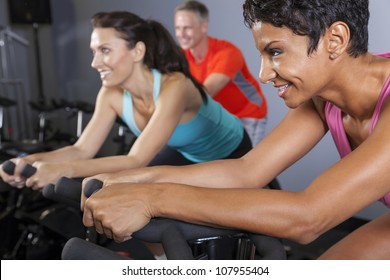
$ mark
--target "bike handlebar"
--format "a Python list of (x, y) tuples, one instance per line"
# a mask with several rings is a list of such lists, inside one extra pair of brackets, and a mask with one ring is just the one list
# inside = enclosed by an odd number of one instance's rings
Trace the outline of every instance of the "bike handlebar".
[[(162, 243), (168, 259), (178, 259), (183, 260), (190, 259), (194, 259), (191, 248), (190, 247), (188, 241), (200, 239), (204, 238), (234, 236), (246, 234), (251, 239), (260, 255), (265, 259), (286, 259), (286, 254), (283, 246), (279, 239), (267, 236), (245, 232), (241, 230), (217, 228), (183, 222), (181, 221), (163, 218), (153, 218), (145, 227), (132, 234), (133, 237), (143, 241), (154, 243)], [(102, 182), (96, 179), (91, 179), (84, 188), (84, 193), (88, 198), (102, 187)], [(56, 184), (55, 191), (59, 193), (62, 188), (66, 188), (66, 185), (73, 186), (69, 189), (75, 190), (77, 183), (81, 193), (81, 183), (77, 182), (70, 183), (71, 179), (61, 180)], [(63, 258), (68, 259), (74, 256), (81, 256), (84, 252), (72, 252), (75, 250), (80, 250), (78, 246), (74, 246), (70, 243), (63, 252)], [(93, 253), (86, 251), (85, 260)], [(93, 245), (94, 253), (97, 249)], [(71, 242), (78, 242), (80, 241), (68, 241)], [(79, 202), (80, 196), (77, 197)], [(108, 254), (106, 257), (110, 258)], [(75, 195), (73, 198), (77, 198)]]
[[(21, 175), (26, 178), (28, 178), (35, 174), (35, 173), (37, 169), (33, 166), (29, 164), (26, 164), (23, 168), (21, 172)], [(15, 167), (15, 163), (9, 160), (8, 160), (4, 162), (3, 161), (2, 167), (5, 172), (9, 175), (14, 175)]]
[[(15, 163), (9, 160), (7, 160), (2, 163), (2, 167), (3, 171), (7, 173), (9, 175), (14, 175), (15, 167)], [(32, 176), (36, 171), (36, 168), (29, 164), (28, 164), (22, 169), (21, 174), (23, 177), (28, 178)], [(5, 192), (14, 189), (13, 187), (8, 184), (4, 182), (4, 183), (0, 184), (0, 192)]]

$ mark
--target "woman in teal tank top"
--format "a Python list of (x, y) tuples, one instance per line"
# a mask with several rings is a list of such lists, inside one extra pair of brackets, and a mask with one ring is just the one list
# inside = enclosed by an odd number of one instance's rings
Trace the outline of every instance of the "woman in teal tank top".
[[(224, 109), (207, 95), (202, 86), (191, 75), (184, 55), (167, 30), (158, 22), (151, 20), (145, 20), (134, 14), (127, 12), (103, 12), (95, 15), (92, 19), (93, 30), (90, 45), (93, 55), (92, 67), (98, 71), (102, 82), (102, 86), (97, 98), (94, 114), (76, 144), (50, 152), (33, 154), (20, 159), (12, 159), (16, 164), (16, 176), (10, 176), (1, 172), (2, 179), (15, 186), (25, 186), (38, 189), (50, 183), (55, 183), (61, 176), (74, 177), (84, 177), (153, 165), (183, 165), (225, 158), (240, 157), (251, 149), (251, 144), (239, 120)], [(94, 158), (106, 139), (117, 117), (121, 117), (138, 137), (127, 155), (120, 155), (98, 158)], [(26, 163), (33, 164), (38, 170), (32, 177), (26, 179), (19, 176), (19, 172)]]

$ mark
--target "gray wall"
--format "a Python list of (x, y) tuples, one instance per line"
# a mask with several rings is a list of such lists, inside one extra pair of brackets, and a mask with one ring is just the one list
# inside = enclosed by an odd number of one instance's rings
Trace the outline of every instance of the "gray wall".
[[(76, 98), (94, 101), (100, 82), (96, 73), (90, 68), (91, 58), (89, 48), (90, 26), (89, 19), (96, 12), (101, 11), (122, 10), (126, 9), (145, 17), (150, 17), (160, 21), (173, 33), (173, 22), (174, 8), (181, 0), (52, 0), (52, 12), (54, 21), (52, 25), (42, 27), (41, 40), (45, 56), (44, 69), (44, 87), (46, 96), (61, 96), (67, 98)], [(257, 76), (259, 68), (259, 57), (254, 46), (251, 32), (243, 25), (242, 8), (242, 0), (203, 0), (210, 10), (210, 35), (230, 40), (240, 47), (253, 74)], [(302, 160), (279, 176), (280, 181), (284, 189), (298, 191), (304, 188), (319, 174), (326, 168), (338, 160), (338, 155), (328, 134), (316, 149), (315, 149)], [(371, 0), (370, 7), (371, 11), (370, 32), (370, 50), (374, 52), (390, 50), (390, 37), (385, 35), (388, 30), (388, 18), (387, 13), (390, 9), (390, 0)], [(287, 110), (283, 101), (278, 98), (275, 89), (268, 85), (262, 85), (263, 89), (267, 98), (269, 106), (269, 115), (268, 132), (283, 118)], [(385, 211), (385, 207), (379, 203), (375, 203), (356, 216), (370, 219)], [(0, 25), (8, 25), (7, 20), (5, 0), (0, 0)], [(16, 27), (18, 32), (29, 34), (28, 27)], [(32, 89), (36, 85), (33, 74), (31, 76)]]

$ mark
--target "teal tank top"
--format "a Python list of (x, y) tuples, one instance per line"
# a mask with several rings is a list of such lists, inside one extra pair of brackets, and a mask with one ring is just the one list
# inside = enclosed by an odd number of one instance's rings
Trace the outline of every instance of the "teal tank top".
[[(167, 145), (181, 153), (186, 158), (194, 162), (202, 162), (224, 158), (230, 155), (239, 145), (243, 138), (244, 132), (243, 127), (239, 119), (227, 111), (218, 103), (207, 95), (207, 102), (203, 102), (196, 116), (188, 122), (179, 124), (174, 131), (169, 140)], [(122, 119), (137, 137), (143, 132), (137, 126), (134, 118), (132, 98), (131, 94), (125, 90), (123, 96)], [(153, 68), (154, 84), (153, 93), (154, 101), (156, 102), (160, 93), (161, 77), (161, 73)]]

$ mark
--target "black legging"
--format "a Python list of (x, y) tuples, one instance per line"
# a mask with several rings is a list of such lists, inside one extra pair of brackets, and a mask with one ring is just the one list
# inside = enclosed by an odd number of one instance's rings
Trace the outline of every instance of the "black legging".
[[(180, 166), (184, 165), (188, 165), (196, 163), (186, 158), (180, 153), (176, 150), (166, 146), (160, 152), (149, 164), (148, 166), (167, 165)], [(252, 149), (251, 141), (246, 131), (244, 129), (244, 135), (242, 140), (239, 146), (228, 156), (223, 159), (234, 158), (239, 158), (245, 154)]]

